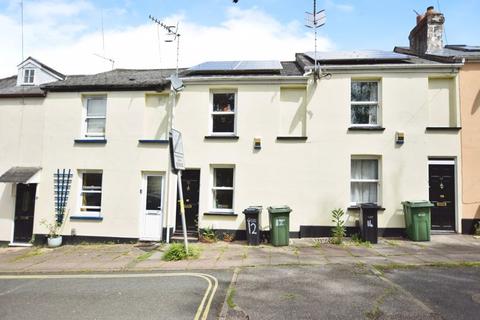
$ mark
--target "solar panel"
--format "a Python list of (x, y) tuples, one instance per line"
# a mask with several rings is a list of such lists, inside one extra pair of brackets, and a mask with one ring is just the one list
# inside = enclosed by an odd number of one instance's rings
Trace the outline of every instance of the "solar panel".
[(480, 46), (459, 45), (458, 45), (446, 45), (445, 48), (451, 49), (464, 51), (469, 52), (479, 52), (480, 50)]
[(272, 60), (254, 60), (250, 61), (210, 61), (202, 63), (193, 67), (188, 70), (191, 71), (219, 71), (223, 72), (234, 71), (258, 71), (279, 70), (283, 69), (280, 61)]
[[(387, 51), (371, 50), (357, 50), (353, 51), (347, 51), (325, 52), (317, 52), (317, 60), (322, 61), (339, 61), (362, 60), (404, 60), (409, 58), (409, 56), (402, 54)], [(305, 54), (312, 59), (315, 59), (315, 55), (314, 52), (306, 52)]]

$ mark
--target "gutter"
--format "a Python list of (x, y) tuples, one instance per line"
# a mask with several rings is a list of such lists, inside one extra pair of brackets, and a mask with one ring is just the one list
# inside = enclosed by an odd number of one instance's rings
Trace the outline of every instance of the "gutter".
[[(412, 64), (408, 65), (396, 64), (387, 64), (365, 65), (320, 65), (321, 70), (329, 70), (336, 71), (334, 70), (343, 71), (347, 71), (372, 70), (376, 70), (387, 71), (394, 70), (407, 72), (411, 70), (439, 69), (455, 71), (463, 66), (463, 63), (453, 63), (451, 64)], [(306, 71), (314, 68), (311, 66), (306, 69)]]
[(46, 93), (42, 93), (26, 94), (14, 93), (16, 94), (0, 94), (0, 99), (5, 98), (42, 98), (46, 97), (47, 94)]

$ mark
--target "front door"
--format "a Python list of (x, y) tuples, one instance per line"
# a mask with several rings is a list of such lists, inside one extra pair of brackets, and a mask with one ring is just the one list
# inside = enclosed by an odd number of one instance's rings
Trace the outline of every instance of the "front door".
[[(199, 199), (200, 174), (200, 170), (186, 170), (182, 172), (182, 184), (184, 197), (185, 211), (186, 223), (187, 231), (198, 231), (198, 221)], [(182, 222), (180, 214), (180, 209), (177, 204), (176, 229), (178, 230), (182, 230)]]
[(36, 190), (37, 184), (17, 184), (16, 189), (15, 217), (14, 220), (14, 231), (13, 242), (24, 243), (31, 241), (33, 232), (33, 224), (35, 204)]
[(141, 218), (140, 225), (141, 223), (140, 240), (153, 241), (160, 241), (162, 236), (163, 202), (163, 175), (145, 174), (143, 177), (143, 186), (142, 191), (143, 195), (142, 202)]
[(429, 199), (435, 205), (431, 210), (431, 219), (432, 229), (437, 230), (455, 230), (455, 211), (456, 206), (455, 191), (455, 165), (453, 160), (431, 160), (429, 163)]

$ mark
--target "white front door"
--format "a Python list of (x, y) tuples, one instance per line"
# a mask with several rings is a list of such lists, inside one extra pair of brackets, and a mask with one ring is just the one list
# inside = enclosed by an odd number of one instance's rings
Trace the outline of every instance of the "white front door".
[(163, 176), (158, 174), (145, 174), (143, 177), (143, 185), (142, 192), (143, 196), (142, 200), (141, 221), (140, 240), (160, 241), (162, 238), (163, 202)]

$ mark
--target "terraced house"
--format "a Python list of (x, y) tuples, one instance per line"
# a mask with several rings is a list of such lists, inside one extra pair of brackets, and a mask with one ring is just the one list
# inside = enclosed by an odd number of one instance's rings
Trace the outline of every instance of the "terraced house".
[[(219, 233), (229, 232), (240, 238), (245, 237), (242, 210), (249, 206), (289, 205), (293, 209), (290, 222), (291, 235), (297, 237), (325, 236), (330, 234), (330, 211), (336, 207), (346, 210), (348, 227), (355, 227), (359, 203), (374, 202), (382, 207), (379, 216), (380, 235), (402, 235), (404, 224), (401, 201), (432, 198), (432, 178), (447, 163), (451, 165), (451, 178), (443, 181), (442, 195), (448, 196), (451, 220), (446, 220), (433, 212), (432, 222), (435, 228), (462, 232), (461, 146), (458, 128), (460, 124), (458, 82), (459, 62), (440, 62), (392, 52), (357, 51), (321, 53), (317, 56), (321, 66), (320, 77), (313, 71), (314, 53), (298, 53), (293, 61), (249, 61), (207, 62), (179, 72), (184, 86), (180, 92), (172, 91), (169, 77), (174, 70), (131, 70), (119, 69), (93, 75), (65, 76), (30, 57), (19, 66), (17, 76), (0, 80), (0, 230), (0, 240), (12, 243), (29, 242), (34, 234), (38, 240), (47, 231), (40, 221), (53, 218), (55, 210), (55, 175), (58, 169), (70, 169), (73, 174), (65, 225), (62, 231), (65, 236), (80, 238), (108, 238), (124, 240), (161, 240), (182, 229), (177, 206), (176, 175), (171, 173), (168, 133), (171, 125), (182, 133), (187, 171), (183, 172), (187, 229), (194, 233), (200, 228), (212, 228)], [(263, 209), (261, 227), (268, 228), (267, 212)]]

